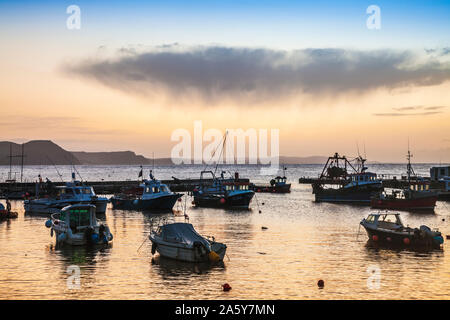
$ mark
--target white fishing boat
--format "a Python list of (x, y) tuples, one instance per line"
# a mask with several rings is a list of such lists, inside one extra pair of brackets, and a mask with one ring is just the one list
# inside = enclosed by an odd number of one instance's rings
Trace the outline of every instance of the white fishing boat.
[(51, 214), (51, 219), (46, 221), (45, 226), (51, 229), (51, 237), (55, 232), (56, 238), (56, 244), (81, 245), (88, 245), (107, 244), (111, 242), (113, 238), (108, 226), (100, 221), (96, 218), (96, 209), (94, 205), (86, 204), (76, 204), (64, 208), (58, 213)]
[(40, 197), (33, 199), (28, 199), (24, 201), (24, 208), (26, 212), (49, 214), (58, 213), (63, 208), (69, 205), (78, 204), (91, 204), (95, 206), (97, 214), (104, 214), (106, 211), (108, 200), (106, 197), (98, 197), (95, 193), (93, 188), (78, 181), (74, 181), (70, 182), (67, 182), (65, 186), (56, 186), (51, 188), (48, 193)]
[(149, 237), (152, 243), (152, 255), (158, 252), (163, 257), (189, 262), (217, 262), (223, 260), (227, 249), (227, 245), (215, 241), (214, 237), (204, 237), (196, 232), (192, 224), (184, 222), (166, 223), (164, 222), (152, 230)]

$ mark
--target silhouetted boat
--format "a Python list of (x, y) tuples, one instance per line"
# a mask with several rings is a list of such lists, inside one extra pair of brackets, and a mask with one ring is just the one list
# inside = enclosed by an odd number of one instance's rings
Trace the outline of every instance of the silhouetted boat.
[[(194, 205), (198, 207), (227, 208), (235, 208), (248, 209), (251, 201), (254, 195), (254, 191), (249, 189), (249, 182), (240, 182), (238, 173), (235, 173), (235, 179), (225, 179), (222, 172), (221, 178), (217, 178), (212, 171), (202, 171), (200, 177), (200, 184), (193, 189)], [(203, 176), (205, 174), (211, 174), (212, 178), (212, 183), (206, 182)]]
[(163, 257), (189, 262), (217, 262), (223, 260), (226, 252), (227, 246), (224, 244), (215, 241), (214, 237), (204, 237), (196, 232), (192, 224), (188, 223), (176, 223), (164, 223), (156, 227), (156, 230), (152, 230), (149, 238), (152, 243), (152, 255), (157, 251)]
[(252, 188), (255, 192), (278, 193), (290, 193), (291, 183), (287, 184), (287, 179), (285, 173), (286, 168), (283, 168), (283, 177), (279, 176), (275, 177), (275, 178), (270, 180), (270, 185), (253, 185)]
[(418, 228), (405, 227), (401, 221), (399, 213), (377, 213), (373, 214), (369, 214), (367, 218), (363, 219), (360, 223), (365, 229), (371, 242), (391, 246), (424, 247), (440, 249), (444, 241), (441, 233), (437, 230), (433, 231), (428, 227), (423, 225)]
[(407, 160), (408, 160), (407, 167), (407, 176), (409, 187), (399, 190), (392, 190), (390, 194), (382, 192), (374, 196), (371, 200), (371, 207), (379, 209), (406, 210), (434, 210), (438, 196), (438, 192), (430, 190), (430, 182), (423, 179), (416, 175), (411, 165), (411, 159), (412, 155), (408, 149)]
[(38, 198), (32, 199), (26, 199), (24, 202), (24, 208), (26, 212), (47, 214), (58, 213), (63, 208), (69, 205), (80, 204), (91, 204), (95, 206), (97, 214), (104, 214), (106, 210), (108, 201), (107, 197), (98, 197), (95, 193), (93, 188), (78, 181), (73, 180), (72, 182), (67, 182), (65, 186), (52, 186), (51, 183), (47, 182), (47, 192)]
[(64, 208), (58, 213), (52, 214), (51, 219), (46, 221), (45, 226), (51, 229), (51, 235), (56, 234), (56, 244), (59, 245), (63, 244), (74, 245), (88, 245), (107, 244), (111, 242), (113, 238), (108, 226), (96, 219), (96, 209), (94, 205), (86, 204), (76, 204)]
[[(361, 157), (356, 158), (357, 164), (356, 168), (349, 162), (345, 156), (340, 156), (336, 153), (333, 157), (329, 157), (317, 182), (312, 184), (313, 192), (316, 202), (356, 203), (360, 203), (369, 204), (372, 197), (383, 190), (382, 182), (375, 173), (366, 172), (367, 169), (364, 164), (366, 160)], [(349, 169), (355, 173), (347, 173)]]
[(161, 211), (171, 211), (173, 208), (176, 202), (182, 195), (182, 194), (172, 192), (168, 186), (155, 179), (150, 172), (150, 180), (143, 180), (138, 189), (136, 189), (113, 196), (110, 200), (113, 206), (113, 209), (138, 210)]

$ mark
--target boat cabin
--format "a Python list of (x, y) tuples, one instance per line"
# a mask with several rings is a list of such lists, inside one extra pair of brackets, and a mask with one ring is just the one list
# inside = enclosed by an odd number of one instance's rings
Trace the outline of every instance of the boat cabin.
[(166, 194), (172, 194), (172, 192), (169, 187), (165, 184), (163, 184), (158, 180), (154, 179), (152, 180), (144, 180), (140, 187), (143, 188), (142, 199), (149, 198), (151, 198), (157, 195)]
[(440, 166), (438, 167), (432, 167), (430, 170), (430, 178), (435, 181), (437, 181), (446, 177), (450, 177), (450, 166)]
[(365, 224), (370, 224), (373, 228), (395, 230), (402, 229), (404, 226), (399, 213), (377, 213), (375, 214), (369, 214), (368, 218), (364, 218)]
[(430, 187), (430, 183), (425, 181), (417, 181), (410, 185), (410, 190), (415, 191), (429, 191)]
[[(278, 176), (272, 180), (271, 183), (273, 185), (285, 185), (287, 181), (287, 178), (286, 177), (282, 177)], [(273, 180), (273, 184), (272, 182)]]
[(91, 200), (91, 198), (96, 196), (96, 195), (92, 187), (74, 183), (68, 183), (64, 186), (59, 186), (55, 187), (57, 197), (61, 199), (74, 199), (74, 198), (81, 201), (87, 201)]
[(74, 205), (63, 208), (59, 214), (55, 216), (59, 216), (59, 220), (64, 223), (66, 227), (71, 229), (73, 233), (84, 232), (84, 229), (96, 225), (95, 205), (81, 204), (79, 205)]
[(381, 180), (377, 178), (377, 177), (376, 173), (366, 172), (361, 173), (349, 174), (350, 180), (350, 182), (344, 187), (352, 187), (357, 185), (372, 184), (381, 184)]

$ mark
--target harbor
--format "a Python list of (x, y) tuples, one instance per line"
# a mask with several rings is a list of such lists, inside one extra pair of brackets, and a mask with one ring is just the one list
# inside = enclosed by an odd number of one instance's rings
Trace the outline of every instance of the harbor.
[[(18, 212), (18, 218), (0, 222), (0, 268), (5, 271), (0, 290), (11, 299), (34, 299), (55, 297), (62, 299), (175, 299), (181, 295), (195, 299), (362, 299), (429, 299), (448, 298), (450, 283), (446, 281), (450, 260), (445, 253), (449, 244), (445, 241), (442, 249), (421, 251), (385, 248), (371, 245), (359, 222), (376, 211), (369, 206), (316, 202), (310, 185), (297, 183), (294, 177), (319, 175), (324, 165), (288, 165), (286, 172), (287, 182), (292, 184), (290, 193), (281, 194), (268, 192), (256, 193), (249, 209), (236, 210), (196, 207), (190, 192), (183, 192), (183, 199), (174, 205), (175, 212), (187, 215), (196, 232), (202, 235), (213, 235), (218, 242), (226, 244), (226, 255), (219, 264), (185, 262), (163, 257), (157, 252), (152, 254), (151, 230), (160, 219), (173, 219), (174, 213), (151, 213), (134, 210), (115, 209), (108, 203), (105, 214), (96, 217), (108, 227), (114, 238), (109, 245), (92, 247), (80, 246), (58, 246), (45, 225), (49, 216), (24, 212), (23, 200), (11, 200), (12, 211)], [(402, 220), (413, 226), (426, 225), (440, 230), (444, 236), (450, 234), (450, 204), (445, 201), (438, 201), (432, 214), (401, 212)], [(80, 166), (76, 168), (87, 181), (99, 181), (110, 174), (111, 181), (127, 181), (132, 186), (137, 185), (139, 168), (127, 166)], [(173, 182), (172, 177), (180, 177), (180, 181), (191, 181), (202, 170), (202, 166), (158, 166), (143, 169), (146, 179), (150, 168), (161, 182)], [(259, 185), (268, 184), (273, 177), (260, 175), (260, 166), (237, 165), (226, 168), (239, 172), (240, 179)], [(375, 266), (380, 269), (382, 290), (374, 290), (367, 287), (368, 271)], [(392, 165), (369, 165), (370, 170), (378, 173), (393, 172), (400, 177), (405, 170), (405, 164)], [(80, 267), (80, 290), (71, 290), (66, 287), (69, 269), (74, 266)], [(60, 177), (52, 166), (38, 168), (41, 175), (55, 182)], [(57, 166), (64, 180), (70, 181), (72, 166)], [(429, 171), (431, 165), (415, 164), (416, 173), (425, 176)], [(31, 180), (37, 168), (24, 166), (24, 178)], [(233, 288), (228, 293), (223, 290), (224, 282)], [(319, 279), (326, 283), (321, 291), (317, 286)], [(9, 167), (0, 167), (5, 176)]]

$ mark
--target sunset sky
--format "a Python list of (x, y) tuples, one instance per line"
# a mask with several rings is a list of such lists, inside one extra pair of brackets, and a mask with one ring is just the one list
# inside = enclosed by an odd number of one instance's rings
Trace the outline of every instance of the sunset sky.
[[(192, 131), (195, 120), (202, 120), (204, 129), (280, 129), (280, 154), (287, 156), (327, 155), (337, 152), (355, 156), (357, 143), (362, 151), (364, 143), (369, 160), (404, 162), (409, 139), (415, 162), (450, 162), (450, 1), (444, 1), (270, 1), (95, 1), (66, 1), (0, 1), (0, 140), (20, 142), (36, 139), (52, 140), (70, 151), (108, 151), (131, 150), (149, 157), (168, 157), (175, 142), (170, 141), (171, 133), (180, 127)], [(381, 8), (381, 30), (367, 29), (367, 7), (374, 4)], [(68, 6), (73, 4), (81, 9), (81, 29), (69, 30), (66, 25)]]

